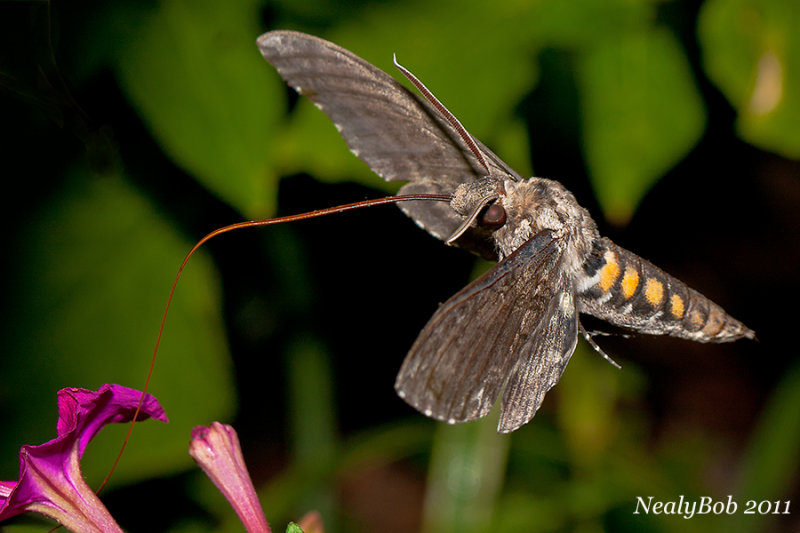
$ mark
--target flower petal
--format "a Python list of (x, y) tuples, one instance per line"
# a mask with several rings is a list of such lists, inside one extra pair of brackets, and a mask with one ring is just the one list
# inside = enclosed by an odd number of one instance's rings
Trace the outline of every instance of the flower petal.
[[(59, 415), (56, 438), (38, 446), (23, 445), (20, 452), (20, 473), (18, 481), (0, 482), (0, 521), (27, 511), (39, 512), (53, 518), (74, 531), (122, 531), (84, 480), (80, 471), (80, 458), (91, 439), (108, 423), (131, 421), (142, 397), (142, 392), (116, 385), (103, 385), (97, 392), (75, 388), (62, 389), (58, 394)], [(154, 397), (148, 394), (144, 398), (137, 420), (155, 419), (167, 422), (163, 409)]]
[[(142, 397), (142, 392), (118, 385), (106, 384), (97, 391), (75, 388), (66, 388), (59, 391), (58, 396), (59, 419), (57, 426), (58, 437), (74, 432), (79, 432), (79, 454), (82, 456), (88, 443), (106, 424), (130, 421)], [(169, 422), (163, 409), (153, 395), (145, 394), (137, 421), (141, 421), (151, 418), (164, 422)]]
[(237, 434), (231, 426), (213, 422), (210, 427), (199, 426), (193, 430), (189, 453), (227, 499), (239, 516), (247, 531), (251, 533), (269, 533), (270, 529), (268, 525), (245, 464)]

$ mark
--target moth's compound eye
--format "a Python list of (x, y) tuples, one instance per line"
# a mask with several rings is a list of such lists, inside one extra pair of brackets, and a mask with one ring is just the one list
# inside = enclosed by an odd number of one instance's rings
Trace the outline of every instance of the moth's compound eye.
[(506, 223), (506, 210), (500, 205), (496, 203), (487, 207), (481, 214), (478, 220), (478, 224), (482, 227), (487, 229), (494, 230), (498, 229)]

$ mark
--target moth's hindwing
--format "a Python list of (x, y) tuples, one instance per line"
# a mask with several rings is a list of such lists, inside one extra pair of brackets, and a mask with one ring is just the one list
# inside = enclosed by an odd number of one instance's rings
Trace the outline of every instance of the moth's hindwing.
[(544, 395), (558, 380), (575, 346), (577, 335), (577, 314), (571, 285), (561, 270), (562, 242), (553, 238), (551, 232), (543, 230), (488, 272), (455, 295), (440, 307), (417, 338), (402, 366), (395, 385), (398, 394), (410, 404), (427, 415), (451, 424), (480, 418), (489, 412), (505, 386), (506, 390), (502, 403), (500, 431), (512, 431), (529, 420), (538, 408)]

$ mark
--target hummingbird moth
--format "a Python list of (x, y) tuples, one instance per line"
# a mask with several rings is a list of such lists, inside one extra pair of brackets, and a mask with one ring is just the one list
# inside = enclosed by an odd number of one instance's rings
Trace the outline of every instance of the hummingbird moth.
[(580, 312), (637, 332), (678, 337), (701, 342), (724, 342), (753, 337), (755, 333), (707, 298), (645, 260), (600, 236), (593, 218), (558, 181), (534, 177), (525, 180), (464, 129), (461, 124), (418, 79), (395, 61), (396, 65), (424, 97), (417, 95), (381, 70), (347, 50), (322, 39), (294, 31), (272, 31), (261, 36), (257, 43), (264, 57), (297, 92), (307, 97), (332, 120), (353, 153), (386, 181), (406, 181), (399, 194), (448, 194), (450, 203), (401, 201), (400, 208), (423, 229), (440, 239), (498, 261), (497, 265), (442, 304), (416, 339), (400, 369), (394, 386), (400, 397), (427, 416), (453, 424), (484, 417), (502, 394), (498, 432), (512, 432), (533, 418), (547, 391), (557, 383), (577, 344), (579, 332), (602, 353), (579, 323)]

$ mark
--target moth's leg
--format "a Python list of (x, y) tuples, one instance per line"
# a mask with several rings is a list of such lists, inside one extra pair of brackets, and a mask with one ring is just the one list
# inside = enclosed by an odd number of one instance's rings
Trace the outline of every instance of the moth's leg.
[(589, 332), (585, 329), (581, 323), (579, 323), (579, 329), (581, 333), (590, 346), (605, 359), (619, 370), (622, 367), (617, 363), (609, 356), (603, 351), (595, 341), (593, 337), (596, 335), (607, 335), (606, 333), (594, 331)]

